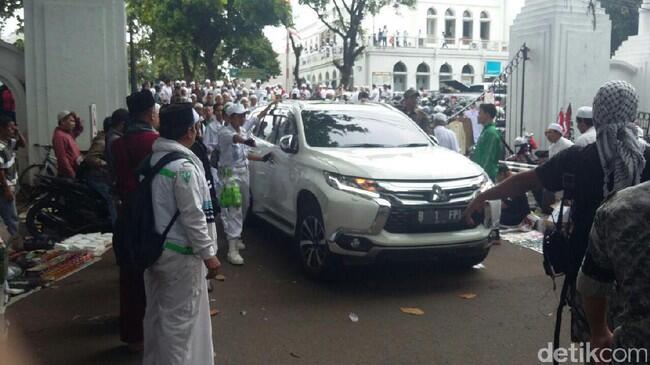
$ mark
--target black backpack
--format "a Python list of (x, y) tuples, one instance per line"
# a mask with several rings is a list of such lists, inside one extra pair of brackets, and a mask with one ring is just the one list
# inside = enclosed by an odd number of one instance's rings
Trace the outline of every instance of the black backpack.
[(157, 233), (155, 229), (154, 209), (152, 199), (152, 180), (164, 166), (176, 160), (188, 158), (186, 154), (178, 152), (170, 152), (161, 158), (155, 165), (151, 167), (151, 156), (145, 159), (136, 172), (138, 177), (142, 177), (135, 191), (130, 194), (124, 208), (124, 213), (120, 238), (120, 247), (124, 251), (123, 264), (134, 269), (143, 270), (153, 265), (162, 254), (164, 242), (169, 231), (180, 214), (178, 209), (162, 234)]

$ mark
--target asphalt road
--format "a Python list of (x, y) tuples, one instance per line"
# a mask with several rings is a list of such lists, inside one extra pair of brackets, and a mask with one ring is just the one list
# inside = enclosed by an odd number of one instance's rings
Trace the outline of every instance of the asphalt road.
[[(216, 282), (211, 305), (221, 311), (213, 320), (216, 364), (351, 364), (508, 364), (525, 365), (538, 363), (537, 352), (552, 339), (557, 294), (541, 269), (541, 256), (533, 251), (508, 244), (495, 246), (481, 268), (461, 272), (432, 263), (414, 264), (389, 264), (344, 269), (340, 280), (333, 282), (313, 282), (302, 275), (289, 252), (286, 237), (262, 223), (244, 232), (248, 248), (244, 253), (246, 266), (232, 267), (224, 261), (225, 282)], [(101, 262), (9, 307), (13, 338), (21, 332), (26, 349), (44, 365), (100, 364), (140, 364), (140, 356), (126, 353), (119, 341), (115, 316), (118, 310), (117, 273), (111, 252)], [(401, 313), (400, 307), (417, 307), (425, 312), (420, 317)], [(461, 299), (461, 294), (476, 294), (474, 299)], [(350, 313), (356, 314), (358, 321), (351, 321)]]

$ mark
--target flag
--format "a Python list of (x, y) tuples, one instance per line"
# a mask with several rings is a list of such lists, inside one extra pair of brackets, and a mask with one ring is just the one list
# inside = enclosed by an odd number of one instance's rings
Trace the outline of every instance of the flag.
[(564, 134), (566, 138), (570, 138), (571, 136), (571, 124), (572, 110), (571, 103), (570, 103), (565, 114), (565, 125), (563, 125), (564, 130), (566, 134)]

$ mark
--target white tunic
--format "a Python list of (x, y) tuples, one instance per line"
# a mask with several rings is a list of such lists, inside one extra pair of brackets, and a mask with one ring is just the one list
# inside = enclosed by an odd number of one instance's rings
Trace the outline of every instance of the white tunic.
[(460, 152), (460, 148), (456, 134), (451, 130), (443, 126), (439, 125), (434, 128), (434, 134), (439, 143), (439, 145), (455, 152)]
[(572, 146), (573, 146), (573, 142), (563, 137), (561, 137), (556, 143), (552, 143), (549, 148), (549, 158), (551, 158), (560, 152)]
[(582, 134), (576, 139), (575, 144), (577, 146), (583, 147), (596, 142), (597, 136), (597, 135), (596, 131), (594, 127), (590, 127), (586, 132)]

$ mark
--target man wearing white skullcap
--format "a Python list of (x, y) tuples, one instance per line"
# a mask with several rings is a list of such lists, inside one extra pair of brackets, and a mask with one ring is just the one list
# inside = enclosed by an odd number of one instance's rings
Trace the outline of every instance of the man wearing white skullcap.
[(440, 146), (444, 147), (455, 152), (459, 152), (460, 150), (458, 140), (456, 134), (451, 130), (446, 127), (448, 118), (445, 114), (441, 113), (435, 113), (432, 118), (435, 126), (433, 132)]
[(564, 131), (561, 125), (557, 123), (551, 123), (547, 129), (545, 133), (547, 138), (551, 144), (549, 148), (549, 158), (551, 158), (560, 152), (572, 146), (573, 146), (573, 142), (570, 141), (563, 136)]
[(585, 106), (578, 109), (576, 116), (577, 126), (581, 134), (575, 141), (575, 145), (583, 147), (592, 143), (596, 142), (596, 131), (593, 125), (593, 118), (592, 107)]

